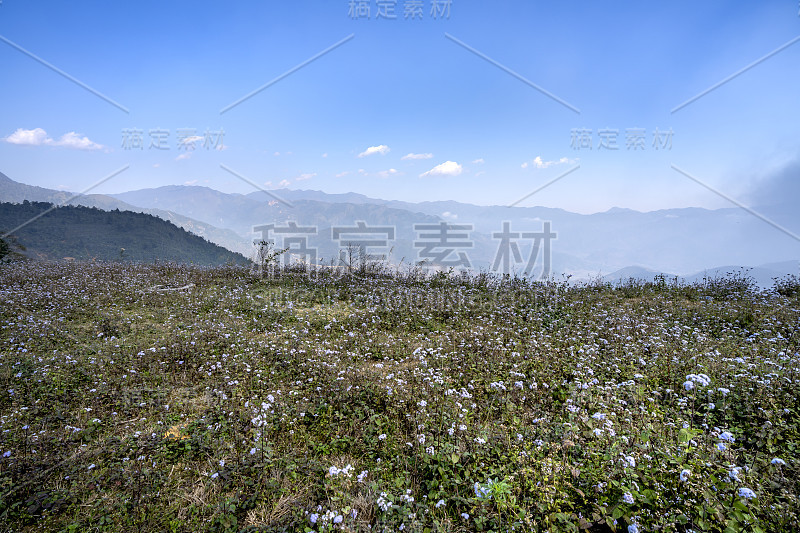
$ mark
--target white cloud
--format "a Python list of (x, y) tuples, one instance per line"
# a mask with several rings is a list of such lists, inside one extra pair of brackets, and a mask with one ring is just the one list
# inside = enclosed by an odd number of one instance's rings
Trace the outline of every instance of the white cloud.
[(397, 170), (393, 168), (390, 168), (390, 169), (377, 172), (376, 176), (383, 178), (387, 178), (394, 175), (398, 174)]
[(532, 165), (539, 169), (544, 169), (556, 165), (573, 163), (575, 162), (566, 157), (563, 157), (557, 160), (548, 161), (544, 161), (541, 156), (537, 156), (532, 162), (524, 162), (521, 166), (522, 169), (526, 168), (531, 165)]
[(445, 212), (440, 215), (444, 218), (449, 219), (453, 219), (453, 220), (458, 218), (458, 215), (450, 212), (448, 211)]
[(336, 178), (340, 178), (348, 175), (352, 173), (349, 171), (345, 171), (335, 175)]
[(302, 174), (296, 178), (296, 181), (304, 181), (312, 178), (316, 176), (318, 174), (316, 173), (304, 173)]
[(437, 176), (457, 176), (461, 174), (463, 170), (462, 165), (452, 161), (448, 161), (436, 166), (427, 172), (420, 174), (420, 177)]
[(47, 137), (46, 131), (41, 128), (37, 128), (30, 130), (20, 129), (16, 130), (13, 134), (7, 136), (4, 140), (9, 143), (21, 145), (32, 145), (36, 146), (46, 144), (47, 142), (52, 140)]
[(285, 179), (280, 182), (279, 182), (278, 186), (284, 188), (289, 186), (290, 184), (291, 183), (287, 180)]
[(485, 162), (483, 158), (479, 158), (472, 161), (472, 164), (481, 164), (485, 163)]
[(153, 168), (158, 168), (160, 167), (160, 163), (155, 163), (154, 165), (153, 163)]
[(188, 159), (191, 157), (191, 153), (190, 152), (186, 152), (179, 155), (175, 158), (175, 161), (179, 161)]
[(184, 185), (189, 186), (196, 184), (199, 181), (195, 179), (196, 180), (189, 180), (184, 182)]
[(361, 158), (378, 153), (384, 155), (390, 151), (390, 148), (386, 145), (380, 145), (374, 146), (369, 147), (363, 152), (358, 155), (359, 158)]
[(328, 157), (328, 153), (324, 153), (320, 156), (323, 158), (327, 158)]
[(36, 128), (29, 130), (19, 128), (13, 133), (3, 139), (6, 142), (19, 145), (40, 146), (44, 145), (51, 146), (57, 146), (71, 149), (88, 150), (99, 150), (105, 147), (94, 142), (85, 136), (81, 136), (75, 132), (69, 132), (63, 135), (57, 140), (48, 137), (47, 132), (41, 128)]
[(409, 153), (401, 158), (401, 160), (422, 160), (434, 158), (432, 153), (420, 153), (422, 154)]
[(268, 187), (272, 187), (272, 182), (270, 181), (266, 181), (265, 180), (264, 185)]
[(277, 151), (272, 155), (276, 156), (276, 157), (281, 155), (280, 152)]

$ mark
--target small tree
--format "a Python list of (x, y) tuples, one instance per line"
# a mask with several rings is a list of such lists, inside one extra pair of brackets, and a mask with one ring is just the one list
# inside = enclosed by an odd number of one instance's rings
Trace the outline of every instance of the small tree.
[(275, 250), (273, 241), (261, 240), (256, 245), (256, 250), (253, 268), (251, 272), (263, 277), (265, 272), (271, 277), (274, 273), (278, 266), (278, 257), (290, 249), (288, 247), (281, 250)]

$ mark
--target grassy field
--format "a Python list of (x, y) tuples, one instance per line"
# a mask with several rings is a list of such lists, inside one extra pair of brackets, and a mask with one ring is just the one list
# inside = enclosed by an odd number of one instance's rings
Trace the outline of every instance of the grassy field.
[(265, 279), (240, 268), (203, 269), (172, 265), (38, 264), (0, 266), (0, 527), (15, 531), (611, 531), (797, 531), (800, 527), (799, 319), (798, 279), (784, 280), (780, 291), (756, 292), (741, 275), (689, 287), (667, 283), (569, 286), (566, 282), (530, 283), (515, 278), (428, 276), (413, 272), (307, 276), (296, 271)]

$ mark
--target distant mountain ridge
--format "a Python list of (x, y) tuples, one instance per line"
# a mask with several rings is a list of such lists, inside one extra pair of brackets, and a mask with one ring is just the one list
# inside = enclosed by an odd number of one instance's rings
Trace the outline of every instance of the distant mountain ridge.
[[(278, 189), (269, 193), (293, 204), (292, 209), (261, 190), (244, 195), (224, 193), (203, 187), (170, 186), (129, 192), (113, 196), (138, 205), (166, 208), (235, 230), (242, 235), (253, 225), (271, 217), (275, 220), (293, 219), (304, 224), (332, 225), (358, 216), (372, 224), (401, 223), (409, 227), (424, 216), (440, 221), (473, 224), (475, 245), (469, 254), (477, 268), (490, 269), (499, 245), (493, 234), (501, 231), (503, 222), (510, 221), (512, 230), (540, 230), (543, 221), (551, 221), (558, 238), (553, 243), (553, 272), (586, 277), (599, 272), (612, 272), (637, 264), (655, 271), (673, 272), (690, 275), (714, 265), (736, 264), (748, 265), (780, 262), (800, 257), (800, 243), (739, 207), (712, 210), (701, 208), (680, 208), (643, 212), (625, 208), (613, 208), (604, 212), (584, 215), (558, 208), (532, 207), (479, 206), (452, 201), (430, 201), (414, 203), (371, 198), (357, 193), (328, 194), (321, 191)], [(768, 206), (760, 212), (796, 233), (800, 233), (800, 217), (781, 206)], [(406, 215), (391, 220), (385, 215), (392, 210), (402, 211)], [(406, 231), (404, 238), (415, 239), (413, 231)], [(518, 272), (525, 265), (517, 264)]]
[(50, 203), (58, 205), (63, 204), (72, 198), (68, 205), (80, 205), (107, 210), (119, 209), (121, 211), (129, 211), (146, 213), (168, 221), (197, 235), (237, 253), (247, 256), (252, 252), (252, 241), (238, 235), (232, 230), (219, 228), (207, 223), (192, 219), (179, 213), (161, 209), (141, 207), (129, 204), (107, 195), (91, 194), (79, 195), (69, 192), (43, 188), (16, 182), (0, 172), (0, 202), (20, 203), (25, 200)]
[[(329, 194), (321, 191), (281, 189), (240, 194), (223, 193), (206, 187), (172, 185), (111, 195), (92, 195), (80, 199), (81, 203), (118, 202), (135, 210), (159, 213), (163, 217), (184, 217), (183, 227), (198, 225), (212, 231), (235, 233), (240, 247), (252, 249), (253, 227), (265, 224), (285, 225), (290, 222), (315, 227), (316, 235), (309, 237), (308, 245), (318, 249), (319, 257), (333, 259), (340, 251), (340, 243), (332, 242), (332, 227), (352, 224), (361, 220), (372, 226), (394, 226), (397, 231), (391, 260), (409, 263), (419, 260), (418, 232), (414, 232), (414, 224), (443, 222), (474, 225), (470, 237), (473, 246), (467, 250), (474, 269), (489, 270), (495, 265), (500, 243), (497, 235), (508, 221), (512, 231), (541, 231), (544, 221), (550, 221), (557, 238), (552, 243), (552, 274), (571, 274), (575, 279), (587, 278), (640, 265), (645, 275), (661, 271), (690, 277), (709, 269), (709, 265), (764, 265), (794, 260), (800, 256), (800, 243), (739, 207), (712, 210), (701, 208), (681, 208), (642, 212), (625, 208), (613, 208), (603, 212), (585, 215), (548, 207), (481, 206), (451, 201), (404, 202), (372, 198), (358, 193)], [(800, 215), (787, 204), (761, 208), (760, 213), (792, 232), (800, 233)], [(512, 264), (512, 272), (521, 273), (531, 249), (531, 240), (518, 243), (522, 262)], [(541, 251), (536, 264), (541, 266)]]

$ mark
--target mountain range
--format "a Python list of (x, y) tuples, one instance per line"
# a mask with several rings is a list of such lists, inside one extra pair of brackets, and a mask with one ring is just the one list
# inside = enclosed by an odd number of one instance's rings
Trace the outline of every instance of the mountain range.
[[(71, 202), (108, 209), (125, 209), (154, 214), (236, 252), (252, 254), (252, 241), (260, 237), (253, 228), (269, 224), (315, 228), (316, 234), (306, 235), (308, 247), (316, 248), (318, 261), (335, 259), (347, 241), (343, 238), (335, 240), (332, 233), (336, 227), (354, 227), (359, 220), (370, 226), (395, 227), (395, 238), (379, 251), (391, 249), (390, 260), (409, 263), (422, 259), (417, 253), (425, 249), (421, 239), (423, 230), (415, 231), (414, 224), (471, 224), (469, 235), (472, 246), (465, 249), (473, 269), (490, 270), (495, 262), (504, 221), (509, 223), (510, 232), (541, 232), (546, 221), (557, 236), (552, 242), (552, 274), (571, 274), (574, 279), (596, 278), (619, 279), (629, 274), (663, 273), (688, 279), (714, 271), (726, 271), (744, 266), (754, 267), (759, 283), (772, 275), (798, 274), (800, 242), (791, 235), (800, 234), (800, 218), (791, 201), (748, 209), (733, 207), (713, 210), (693, 207), (644, 212), (620, 208), (592, 214), (579, 214), (557, 208), (482, 206), (450, 201), (412, 203), (372, 198), (356, 193), (332, 194), (311, 190), (256, 191), (249, 194), (225, 193), (205, 187), (171, 185), (110, 195), (86, 195)], [(42, 200), (65, 201), (71, 194), (17, 183), (0, 174), (0, 201)], [(523, 272), (534, 240), (514, 240), (519, 249), (504, 248), (512, 260), (511, 271)], [(536, 260), (538, 270), (542, 265), (542, 250)], [(354, 240), (369, 238), (362, 234)]]

